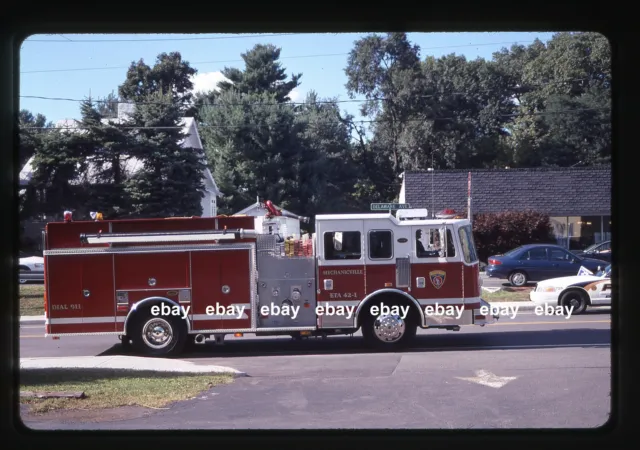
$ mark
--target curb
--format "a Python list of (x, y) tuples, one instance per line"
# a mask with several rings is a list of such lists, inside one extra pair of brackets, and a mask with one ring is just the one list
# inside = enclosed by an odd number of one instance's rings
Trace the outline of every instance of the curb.
[(43, 325), (43, 327), (45, 323), (45, 319), (44, 316), (21, 316), (19, 321), (21, 325)]
[(234, 378), (249, 377), (247, 373), (227, 366), (209, 365), (198, 365), (187, 361), (159, 358), (111, 356), (101, 361), (93, 359), (105, 357), (64, 357), (20, 358), (20, 371), (60, 369), (119, 371), (134, 372), (148, 372), (171, 373), (177, 375), (227, 375)]

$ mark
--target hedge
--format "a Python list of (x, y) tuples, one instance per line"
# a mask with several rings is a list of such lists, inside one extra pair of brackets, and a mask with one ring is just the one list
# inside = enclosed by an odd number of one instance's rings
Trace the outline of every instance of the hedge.
[(473, 224), (474, 239), (477, 247), (479, 260), (486, 263), (489, 256), (503, 253), (521, 245), (536, 243), (555, 243), (553, 228), (548, 215), (533, 211), (526, 211), (522, 212), (506, 212), (474, 215)]

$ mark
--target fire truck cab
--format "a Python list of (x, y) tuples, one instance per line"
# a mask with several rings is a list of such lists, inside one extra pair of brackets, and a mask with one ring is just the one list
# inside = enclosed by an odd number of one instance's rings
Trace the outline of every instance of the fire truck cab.
[(478, 261), (470, 222), (465, 219), (427, 219), (424, 210), (401, 210), (396, 213), (338, 214), (315, 216), (315, 233), (296, 239), (281, 234), (277, 216), (264, 221), (263, 229), (255, 231), (253, 217), (235, 217), (73, 221), (69, 213), (64, 222), (48, 223), (44, 232), (46, 335), (57, 338), (75, 335), (113, 334), (142, 354), (154, 356), (178, 356), (188, 343), (203, 344), (210, 338), (221, 344), (226, 335), (289, 335), (293, 337), (349, 335), (361, 329), (364, 340), (374, 347), (393, 348), (409, 344), (419, 328), (441, 328), (458, 331), (462, 325), (486, 325), (497, 319), (488, 303), (482, 300)]

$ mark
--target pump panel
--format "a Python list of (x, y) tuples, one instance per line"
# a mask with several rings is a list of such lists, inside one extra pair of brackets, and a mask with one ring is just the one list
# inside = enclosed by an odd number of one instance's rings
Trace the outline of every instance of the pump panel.
[(276, 236), (270, 235), (259, 236), (257, 257), (258, 279), (258, 328), (279, 328), (316, 326), (315, 257), (282, 256)]

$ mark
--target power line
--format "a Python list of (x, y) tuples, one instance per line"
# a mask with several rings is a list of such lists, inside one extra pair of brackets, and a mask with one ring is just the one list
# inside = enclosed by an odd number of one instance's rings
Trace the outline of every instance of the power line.
[(28, 39), (22, 42), (24, 43), (35, 42), (54, 42), (58, 43), (62, 42), (83, 43), (100, 43), (123, 42), (150, 42), (173, 41), (213, 40), (235, 39), (244, 38), (254, 38), (284, 36), (298, 35), (298, 33), (288, 33), (266, 34), (257, 34), (245, 35), (222, 36), (210, 37), (200, 37), (178, 38), (162, 38), (140, 39), (85, 39), (73, 40), (69, 38), (65, 38), (64, 40), (48, 39)]
[[(48, 69), (28, 71), (21, 71), (20, 74), (39, 73), (65, 72), (76, 71), (88, 71), (105, 70), (126, 69), (131, 66), (113, 66), (111, 67), (74, 68), (70, 69)], [(532, 43), (536, 41), (509, 41), (511, 42), (491, 43), (467, 44), (446, 46), (428, 47), (421, 48), (420, 50), (433, 50), (449, 48), (455, 48), (485, 46), (498, 45), (517, 44)], [(283, 56), (279, 59), (295, 59), (321, 57), (340, 56), (346, 56), (350, 53), (333, 53), (329, 54), (306, 55), (288, 56)], [(243, 58), (233, 60), (218, 60), (208, 61), (190, 62), (190, 64), (216, 64), (223, 63), (244, 62)], [(50, 40), (46, 40), (46, 42), (69, 42), (61, 40), (56, 41)], [(89, 41), (71, 41), (74, 42), (91, 42)], [(113, 42), (111, 41), (98, 41), (101, 42)]]
[[(506, 118), (524, 116), (536, 116), (556, 114), (563, 114), (593, 111), (602, 111), (609, 110), (609, 108), (585, 108), (578, 109), (551, 111), (532, 113), (501, 114), (496, 116)], [(110, 125), (104, 125), (98, 128), (106, 128), (113, 127), (121, 129), (136, 130), (147, 130), (156, 129), (160, 130), (179, 129), (185, 128), (181, 126), (152, 126), (148, 127), (138, 126), (120, 126), (117, 124)], [(253, 127), (260, 128), (259, 125), (244, 124), (246, 125), (198, 125), (198, 129), (248, 129)], [(95, 128), (96, 127), (79, 126), (37, 127), (19, 127), (22, 129), (56, 130), (79, 130)], [(409, 119), (403, 121), (403, 123), (423, 123), (431, 121), (456, 121), (462, 119), (455, 117), (435, 117), (433, 118)], [(392, 121), (377, 119), (371, 120), (363, 120), (351, 121), (351, 123), (356, 124), (388, 123)], [(334, 125), (336, 121), (317, 121), (309, 124), (310, 126), (321, 125)], [(117, 120), (108, 118), (105, 120)]]
[[(311, 102), (297, 102), (275, 103), (264, 102), (244, 103), (227, 102), (216, 104), (206, 104), (202, 106), (207, 107), (240, 106), (275, 106), (298, 105), (330, 104), (345, 103), (373, 102), (380, 101), (392, 101), (392, 98), (378, 98), (376, 99), (360, 99), (338, 100), (327, 100)], [(98, 103), (140, 105), (170, 105), (173, 103), (165, 102), (127, 101), (104, 99), (91, 99), (91, 103)], [(79, 99), (59, 97), (54, 97), (27, 95), (21, 95), (18, 97), (23, 98), (56, 101), (64, 101), (77, 102), (82, 103), (89, 99)], [(588, 80), (586, 78), (581, 78), (577, 79), (555, 80), (539, 83), (528, 83), (524, 86), (538, 87), (553, 84), (569, 83)], [(438, 92), (440, 93), (417, 96), (415, 98), (431, 98), (439, 96), (454, 95), (468, 95), (471, 93), (459, 92)], [(489, 92), (494, 89), (486, 88), (488, 89), (481, 89), (475, 92)]]
[[(63, 72), (80, 71), (112, 70), (117, 69), (127, 69), (131, 66), (114, 66), (110, 67), (103, 67), (83, 68), (61, 69), (36, 70), (32, 71), (26, 71), (20, 72), (21, 74), (38, 73)], [(278, 59), (290, 59), (313, 58), (320, 57), (343, 56), (348, 55), (348, 53), (331, 53), (329, 54), (299, 55), (293, 56), (282, 56)], [(208, 64), (233, 63), (236, 62), (244, 62), (244, 59), (236, 59), (232, 60), (216, 60), (208, 61), (190, 62), (190, 64), (201, 64), (199, 65)]]

